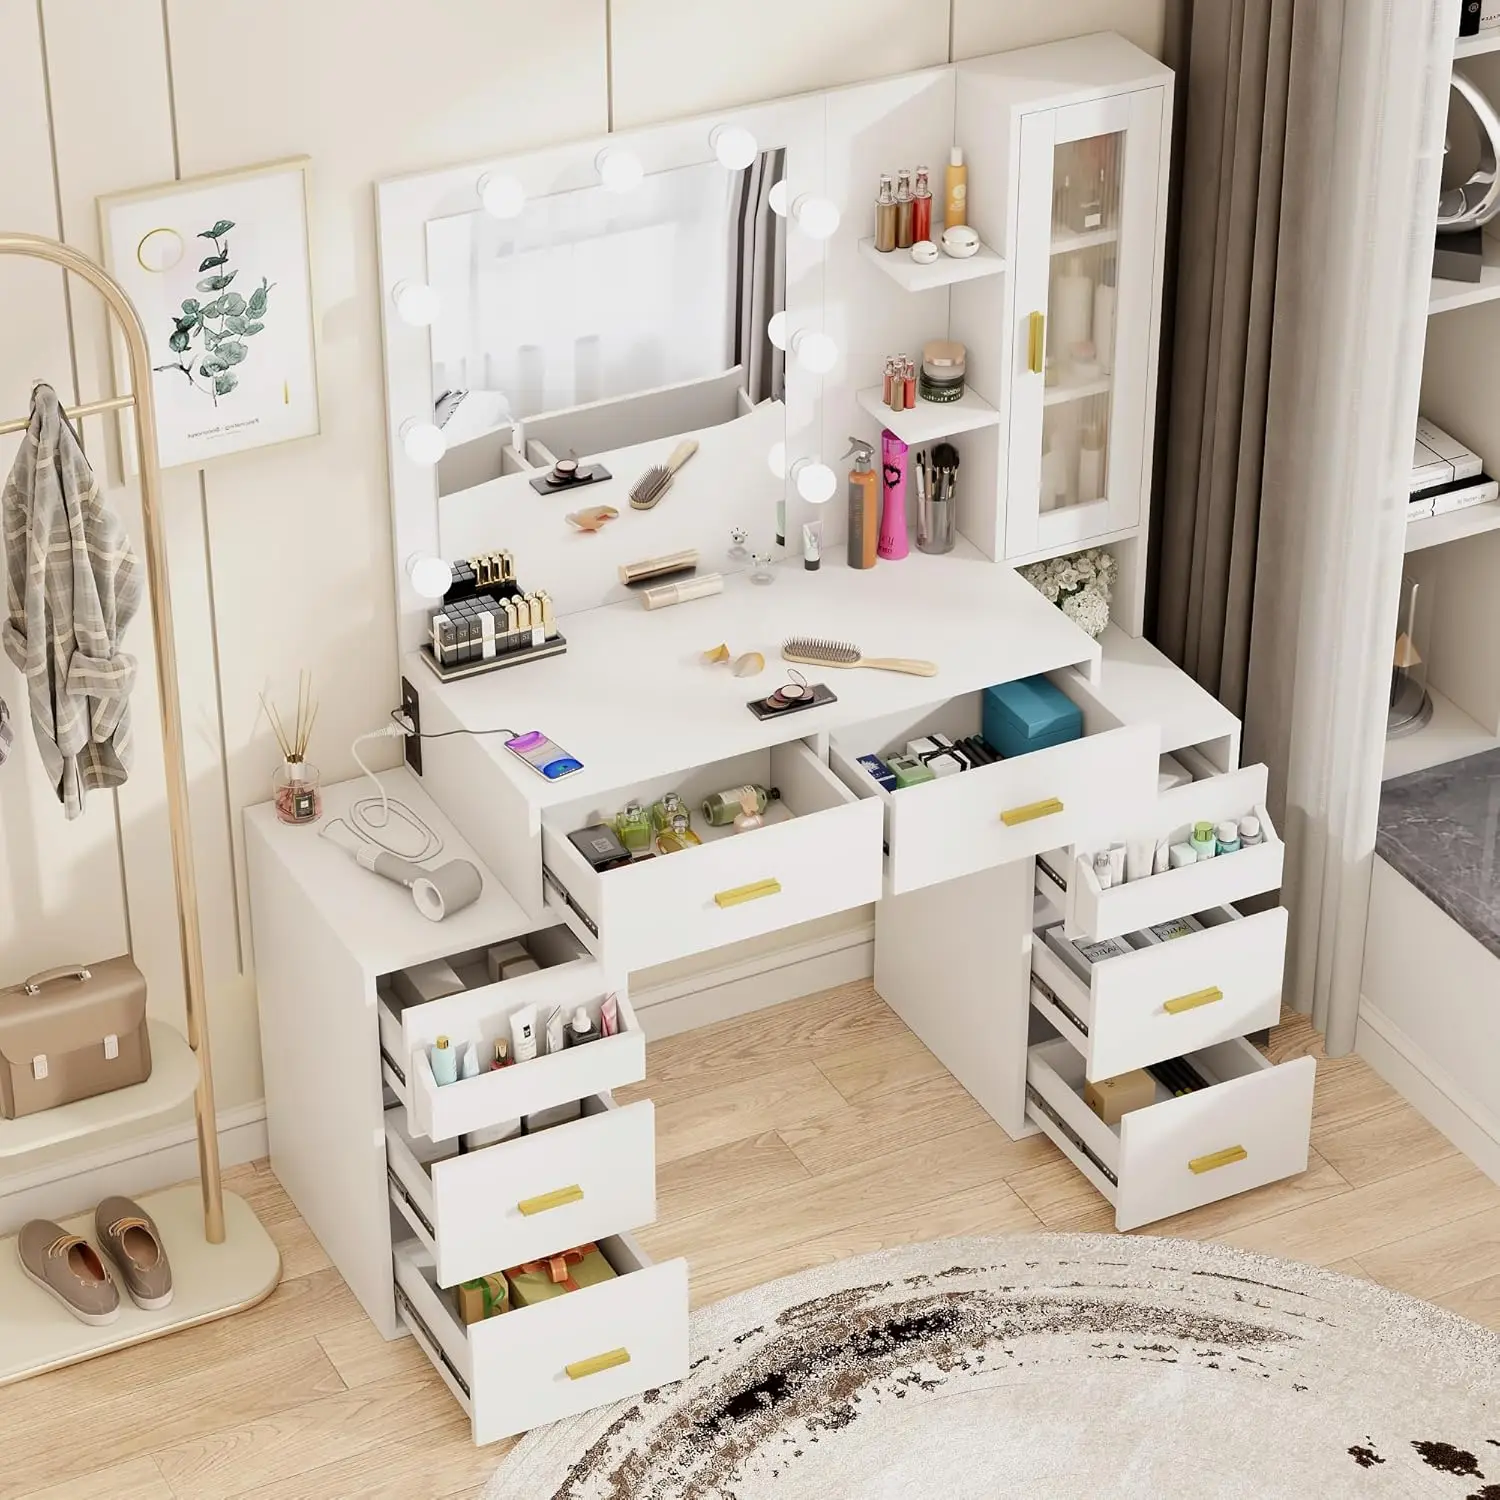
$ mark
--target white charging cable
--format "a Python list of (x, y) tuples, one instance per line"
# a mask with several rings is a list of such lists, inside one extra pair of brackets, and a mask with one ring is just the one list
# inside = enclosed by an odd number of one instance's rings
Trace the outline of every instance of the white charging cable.
[[(326, 837), (342, 824), (363, 845), (370, 846), (412, 863), (421, 863), (435, 858), (444, 848), (442, 837), (404, 802), (389, 795), (388, 790), (360, 753), (360, 745), (381, 738), (405, 739), (410, 733), (409, 724), (398, 721), (356, 737), (351, 745), (351, 754), (362, 772), (374, 785), (378, 795), (357, 798), (349, 808), (350, 823), (341, 818), (332, 819), (319, 834)], [(416, 847), (403, 847), (389, 838), (394, 818), (396, 826), (405, 825), (412, 837), (402, 842)]]

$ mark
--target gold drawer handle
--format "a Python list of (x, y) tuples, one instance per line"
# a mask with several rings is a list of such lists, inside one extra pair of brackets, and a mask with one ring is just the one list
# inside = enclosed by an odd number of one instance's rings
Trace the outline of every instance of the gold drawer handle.
[(519, 1201), (517, 1207), (521, 1214), (528, 1217), (584, 1200), (584, 1192), (580, 1184), (573, 1184), (542, 1195)]
[(1215, 985), (1165, 1001), (1162, 1009), (1168, 1013), (1175, 1015), (1224, 1000), (1223, 991)]
[(1002, 811), (1000, 817), (1006, 827), (1011, 827), (1063, 812), (1065, 807), (1059, 798), (1049, 798), (1034, 803)]
[(1236, 1145), (1205, 1156), (1191, 1159), (1188, 1164), (1190, 1171), (1198, 1175), (1247, 1159), (1248, 1153), (1244, 1146)]
[(630, 1363), (631, 1358), (628, 1349), (618, 1348), (565, 1366), (565, 1371), (569, 1379), (577, 1380)]
[(767, 879), (714, 894), (714, 901), (722, 909), (780, 893), (782, 888), (778, 879)]
[(1034, 374), (1042, 374), (1044, 369), (1045, 315), (1042, 311), (1033, 311), (1029, 316), (1028, 370)]

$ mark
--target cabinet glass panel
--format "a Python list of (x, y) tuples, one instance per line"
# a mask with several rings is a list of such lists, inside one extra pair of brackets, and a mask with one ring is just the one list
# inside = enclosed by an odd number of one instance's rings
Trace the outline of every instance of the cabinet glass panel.
[(1055, 147), (1042, 432), (1043, 451), (1039, 508), (1044, 512), (1105, 499), (1111, 418), (1116, 289), (1124, 156), (1124, 133), (1114, 132), (1061, 143)]

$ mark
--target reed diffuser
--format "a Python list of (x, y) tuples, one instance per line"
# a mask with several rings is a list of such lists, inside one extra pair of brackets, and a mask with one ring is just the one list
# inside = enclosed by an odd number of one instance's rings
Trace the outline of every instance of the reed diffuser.
[(296, 718), (293, 732), (289, 734), (275, 705), (262, 692), (260, 701), (277, 739), (284, 761), (273, 777), (273, 793), (278, 819), (287, 824), (304, 824), (318, 821), (322, 811), (319, 772), (305, 757), (319, 706), (313, 699), (310, 674), (304, 670), (299, 676)]

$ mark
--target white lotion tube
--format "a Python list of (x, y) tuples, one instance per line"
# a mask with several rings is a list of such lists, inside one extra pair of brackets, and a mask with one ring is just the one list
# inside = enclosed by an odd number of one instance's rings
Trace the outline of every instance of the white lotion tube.
[(537, 1018), (537, 1009), (534, 1003), (520, 1007), (510, 1015), (509, 1022), (512, 1041), (512, 1056), (517, 1064), (536, 1058), (538, 1050), (536, 1030)]

